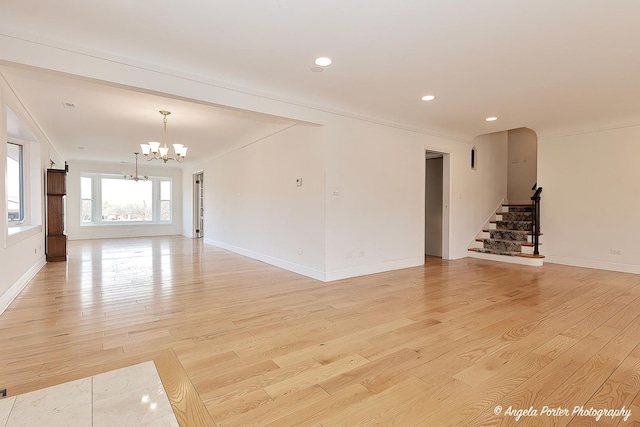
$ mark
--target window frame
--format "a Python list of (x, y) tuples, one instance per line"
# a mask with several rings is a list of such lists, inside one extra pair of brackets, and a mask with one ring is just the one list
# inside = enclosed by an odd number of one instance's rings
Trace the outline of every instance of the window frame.
[[(8, 220), (8, 205), (6, 159), (3, 167), (5, 174), (5, 203), (4, 215), (5, 219), (3, 245), (5, 249), (15, 245), (42, 232), (45, 209), (43, 193), (44, 189), (44, 167), (41, 157), (42, 149), (41, 144), (25, 124), (30, 122), (23, 120), (22, 110), (18, 111), (8, 103), (1, 109), (6, 118), (5, 124), (12, 124), (11, 132), (6, 127), (5, 142), (22, 145), (22, 200), (23, 218), (21, 222)], [(0, 149), (6, 158), (8, 145)]]
[[(163, 178), (159, 179), (157, 184), (158, 196), (158, 209), (153, 211), (158, 213), (157, 222), (162, 223), (171, 223), (173, 216), (173, 200), (172, 193), (173, 185), (171, 179)], [(169, 186), (168, 193), (170, 199), (162, 199), (162, 182), (168, 182)], [(163, 220), (162, 218), (163, 212), (162, 207), (164, 202), (168, 202), (169, 208), (169, 220)]]
[(9, 205), (8, 170), (8, 163), (7, 165), (7, 182), (5, 186), (7, 211), (6, 219), (8, 228), (20, 227), (29, 223), (27, 214), (28, 210), (25, 197), (27, 180), (26, 177), (27, 164), (26, 160), (29, 158), (24, 154), (28, 149), (28, 145), (12, 138), (8, 138), (6, 143), (7, 147), (6, 157), (8, 162), (9, 158), (8, 148), (9, 144), (19, 147), (18, 171), (19, 179), (19, 193), (18, 197), (19, 209), (19, 220), (9, 220)]
[[(92, 177), (84, 176), (80, 176), (80, 220), (81, 224), (90, 224), (94, 222), (95, 214), (95, 201), (93, 183), (94, 181)], [(90, 221), (84, 221), (84, 203), (87, 199), (90, 203)], [(90, 198), (85, 198), (83, 192), (83, 180), (89, 180), (90, 192)]]
[[(151, 221), (107, 221), (103, 220), (102, 209), (102, 179), (125, 179), (120, 175), (107, 173), (89, 172), (82, 172), (80, 175), (80, 198), (79, 209), (80, 227), (111, 226), (129, 226), (133, 225), (138, 226), (169, 225), (173, 224), (173, 178), (165, 176), (151, 176), (148, 180), (152, 182), (152, 199), (151, 203), (152, 209)], [(92, 217), (92, 221), (83, 221), (83, 201), (88, 199), (82, 198), (82, 178), (91, 178), (92, 202), (91, 213)], [(161, 212), (160, 187), (162, 181), (169, 181), (171, 190), (169, 202), (171, 207), (169, 220), (161, 220)], [(136, 181), (126, 181), (135, 185)]]

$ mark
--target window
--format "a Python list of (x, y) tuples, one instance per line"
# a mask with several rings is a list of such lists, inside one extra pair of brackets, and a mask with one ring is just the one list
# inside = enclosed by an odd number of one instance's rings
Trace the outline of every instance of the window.
[(94, 203), (93, 192), (93, 179), (89, 177), (81, 177), (81, 223), (89, 223), (93, 222)]
[(160, 221), (171, 221), (171, 181), (164, 180), (160, 182)]
[(95, 174), (81, 176), (81, 224), (85, 225), (90, 224), (161, 223), (170, 223), (172, 218), (171, 211), (171, 180), (167, 178), (154, 177), (146, 181), (135, 181), (125, 180), (119, 176)]
[(4, 202), (6, 210), (4, 247), (7, 248), (42, 231), (43, 209), (43, 174), (41, 156), (41, 148), (37, 140), (16, 114), (6, 105), (6, 159), (4, 175), (5, 180), (4, 189)]
[(22, 224), (25, 218), (24, 187), (24, 163), (23, 146), (8, 141), (7, 146), (7, 170), (6, 175), (7, 183), (6, 187), (7, 195), (8, 219), (9, 226), (13, 226)]
[(105, 178), (101, 178), (102, 194), (102, 207), (101, 216), (102, 222), (125, 221), (152, 221), (152, 181), (127, 181), (121, 178)]
[(472, 170), (476, 170), (477, 158), (477, 150), (475, 146), (471, 149), (471, 168)]

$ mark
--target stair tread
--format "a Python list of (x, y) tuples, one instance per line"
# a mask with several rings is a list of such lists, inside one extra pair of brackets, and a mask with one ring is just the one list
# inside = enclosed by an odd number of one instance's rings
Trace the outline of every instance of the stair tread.
[(529, 258), (545, 258), (545, 256), (543, 255), (537, 254), (539, 255), (531, 254), (520, 253), (515, 255), (515, 256)]
[(523, 245), (527, 245), (528, 246), (525, 241), (513, 240), (505, 239), (485, 238), (476, 238), (476, 241), (481, 242), (482, 242), (486, 240), (496, 242), (505, 242)]
[(496, 225), (496, 230), (509, 231), (520, 231), (527, 232), (531, 231), (532, 227), (532, 221), (510, 221), (494, 220), (489, 222)]
[(519, 211), (514, 212), (504, 211), (496, 211), (496, 215), (500, 215), (512, 213), (524, 213), (533, 215), (533, 212), (523, 211), (517, 212)]
[[(484, 229), (481, 231), (485, 232), (489, 232), (493, 229)], [(528, 235), (533, 235), (533, 233), (529, 231), (528, 230)], [(542, 233), (537, 234), (540, 236), (541, 236), (544, 234)]]

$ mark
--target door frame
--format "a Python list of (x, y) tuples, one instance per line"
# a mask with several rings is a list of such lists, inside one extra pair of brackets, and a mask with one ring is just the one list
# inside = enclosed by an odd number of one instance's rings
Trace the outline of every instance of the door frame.
[(200, 238), (204, 237), (204, 174), (202, 170), (193, 174), (193, 234), (194, 238)]

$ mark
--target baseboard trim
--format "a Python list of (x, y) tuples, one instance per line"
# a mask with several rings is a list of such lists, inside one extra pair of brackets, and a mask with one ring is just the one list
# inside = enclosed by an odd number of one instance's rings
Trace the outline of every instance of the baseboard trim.
[(218, 241), (205, 238), (204, 243), (264, 262), (320, 281), (327, 282), (389, 271), (424, 265), (424, 257), (410, 259), (356, 267), (348, 268), (326, 272), (321, 271), (253, 251)]
[(338, 270), (330, 271), (326, 272), (326, 281), (332, 281), (367, 275), (372, 274), (424, 265), (425, 261), (424, 257), (420, 257), (418, 258), (414, 258), (383, 263), (356, 267), (352, 267)]
[(0, 296), (0, 316), (5, 311), (30, 281), (46, 263), (46, 259), (43, 255), (39, 260), (18, 279), (4, 294)]
[(640, 266), (638, 265), (623, 264), (603, 261), (587, 260), (560, 256), (546, 255), (545, 261), (550, 263), (566, 265), (580, 267), (589, 268), (635, 274), (640, 274)]
[(205, 238), (204, 243), (224, 249), (254, 259), (273, 265), (277, 267), (321, 281), (326, 281), (325, 274), (324, 272), (294, 263), (264, 254), (218, 241)]

